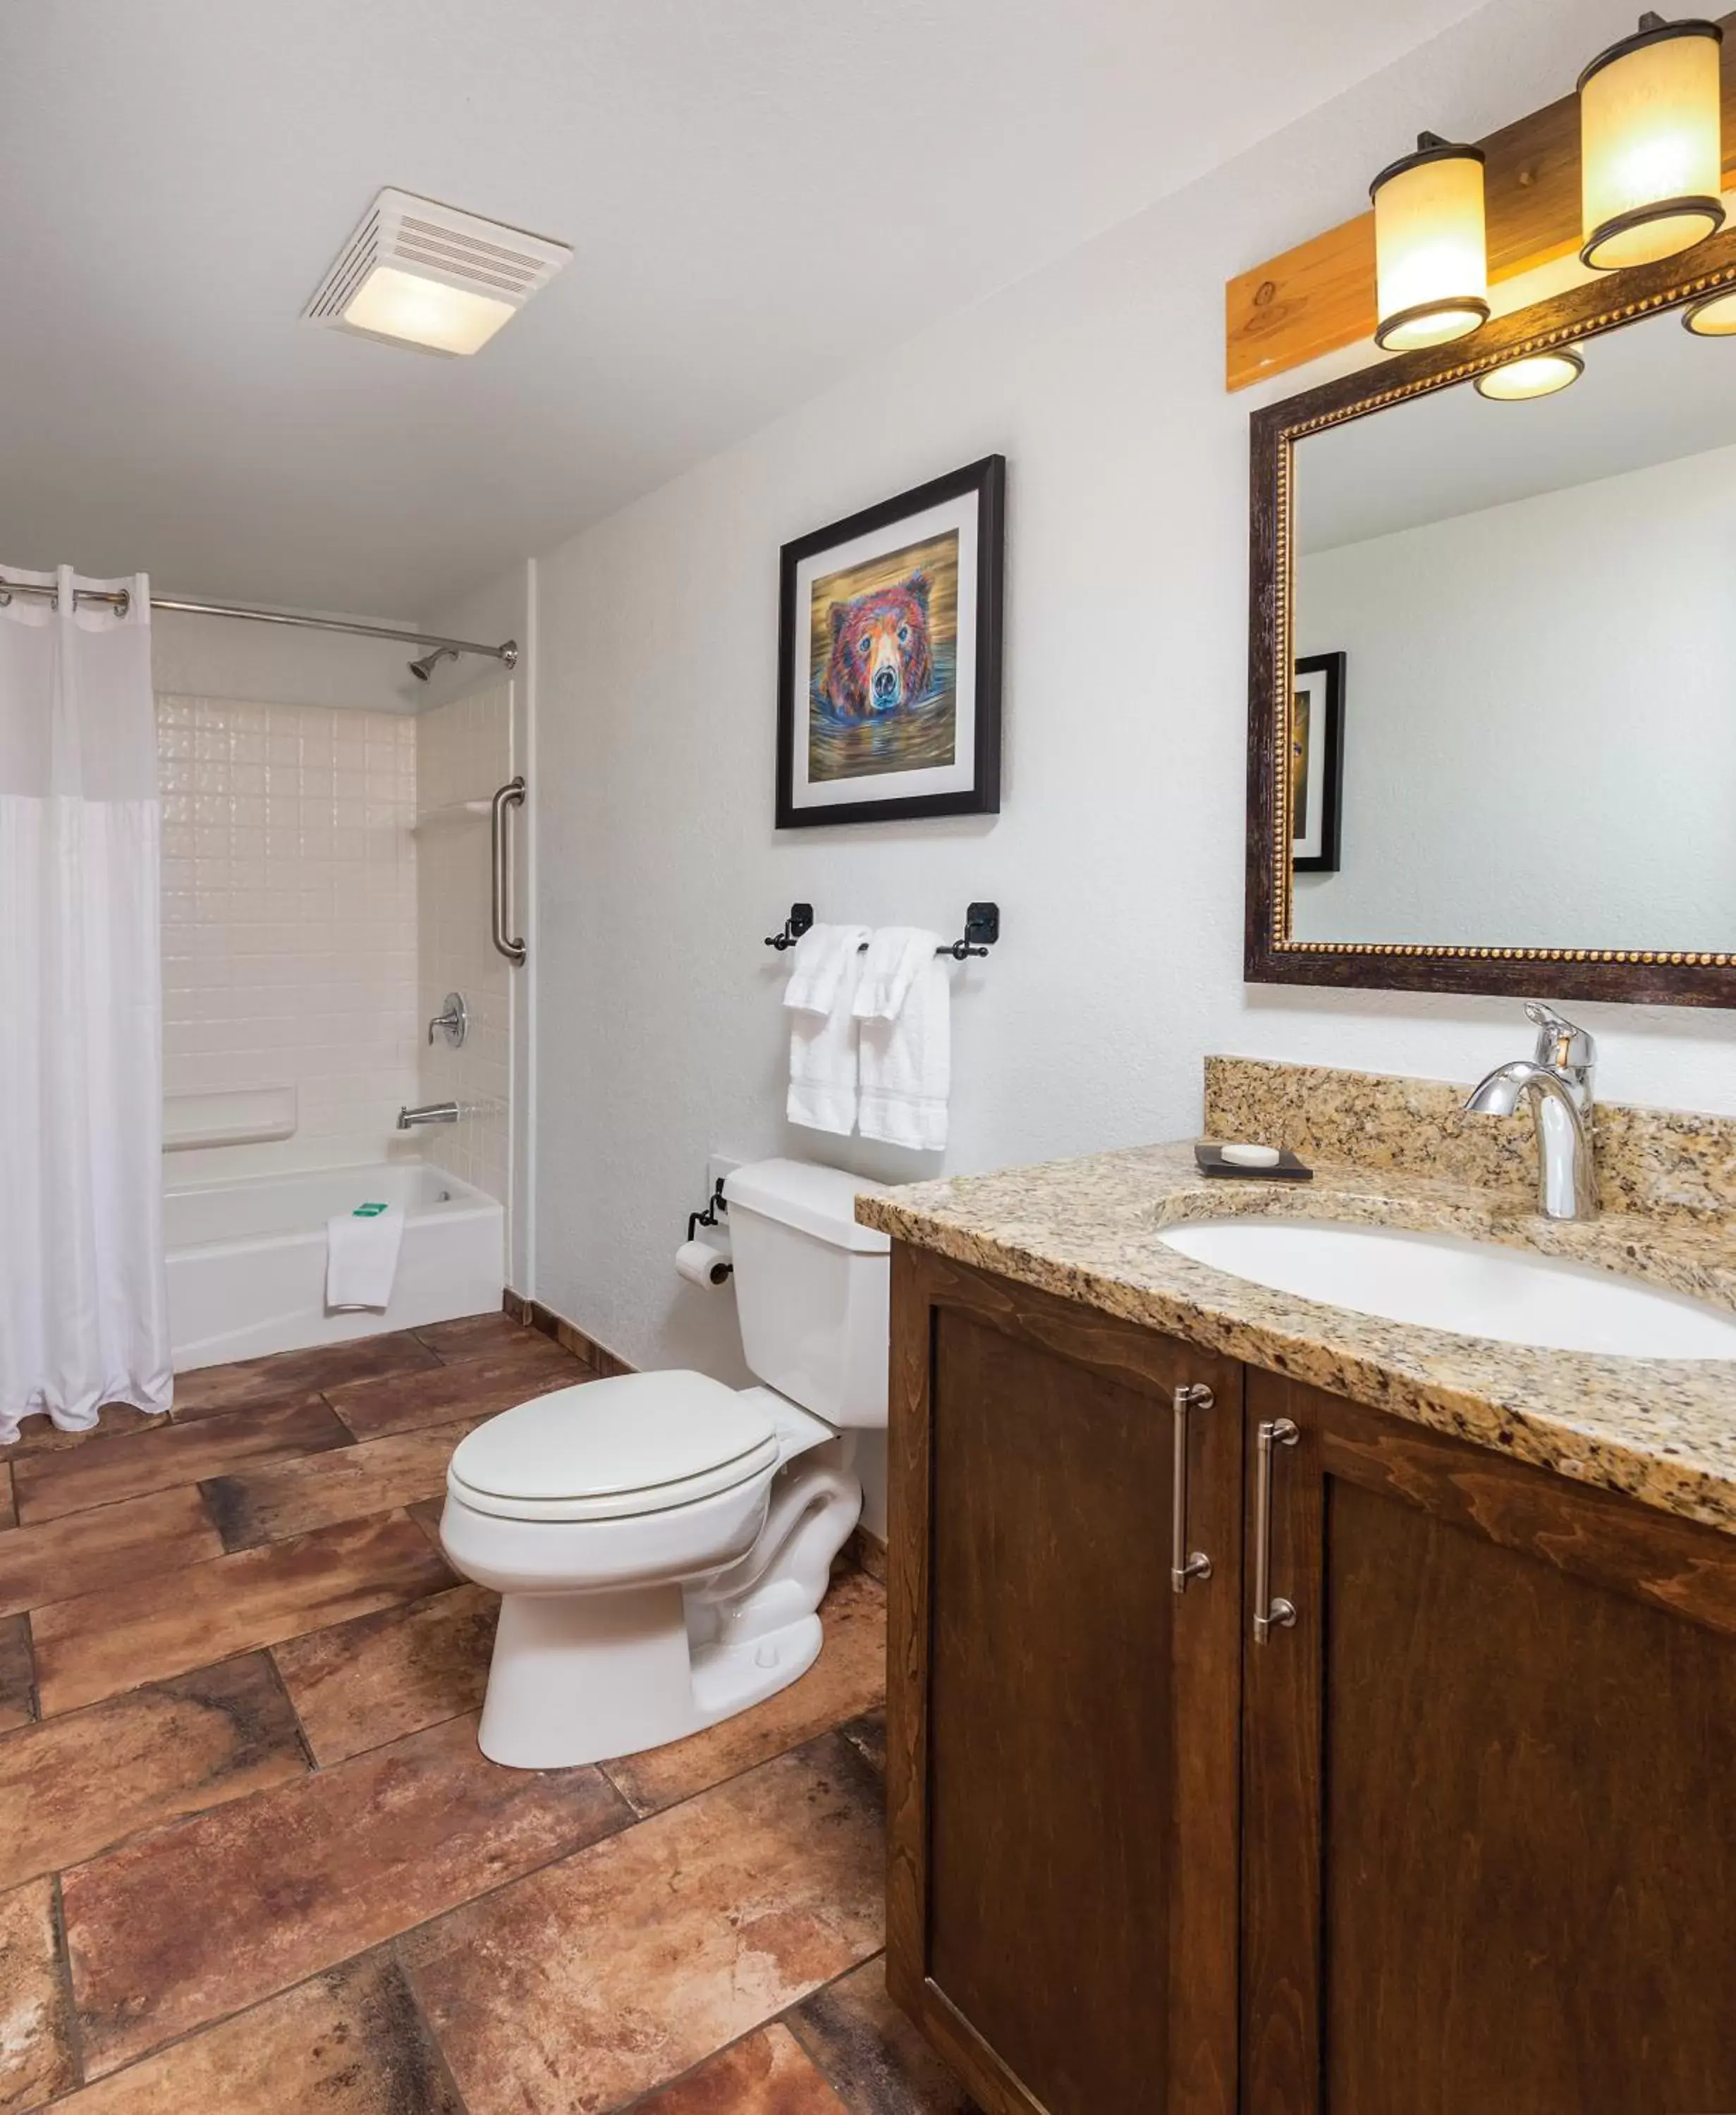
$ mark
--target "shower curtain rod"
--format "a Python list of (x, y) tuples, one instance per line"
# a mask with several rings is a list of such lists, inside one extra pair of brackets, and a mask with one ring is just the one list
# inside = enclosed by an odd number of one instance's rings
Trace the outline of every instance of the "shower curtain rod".
[[(232, 618), (370, 637), (498, 659), (509, 670), (516, 668), (520, 650), (515, 640), (493, 645), (412, 631), (292, 612), (153, 595), (150, 599), (152, 610)], [(0, 576), (0, 608), (17, 595), (57, 602), (57, 589), (53, 585), (9, 580)], [(124, 615), (131, 603), (130, 590), (75, 590), (75, 602), (108, 605)]]

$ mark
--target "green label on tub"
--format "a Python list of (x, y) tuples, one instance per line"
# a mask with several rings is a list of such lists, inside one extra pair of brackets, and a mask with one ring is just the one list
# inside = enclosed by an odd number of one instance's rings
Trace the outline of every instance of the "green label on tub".
[(365, 1203), (356, 1208), (351, 1216), (367, 1218), (378, 1216), (386, 1212), (388, 1208), (385, 1203)]

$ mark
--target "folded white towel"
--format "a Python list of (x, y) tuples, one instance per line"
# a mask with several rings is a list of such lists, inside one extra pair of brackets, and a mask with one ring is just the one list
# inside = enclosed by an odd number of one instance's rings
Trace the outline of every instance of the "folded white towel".
[(856, 1123), (857, 1094), (857, 1031), (852, 1009), (862, 958), (857, 952), (869, 935), (865, 926), (815, 924), (799, 938), (783, 1002), (791, 1015), (790, 1078), (786, 1111), (791, 1122), (847, 1136)]
[(859, 1117), (861, 1135), (917, 1149), (939, 1150), (947, 1144), (950, 1061), (949, 982), (939, 956), (940, 934), (921, 929), (889, 928), (875, 934), (854, 1006), (859, 1021)]
[(404, 1217), (402, 1207), (393, 1205), (375, 1214), (358, 1216), (353, 1213), (334, 1216), (328, 1220), (326, 1304), (328, 1309), (363, 1308), (384, 1310), (390, 1301), (403, 1233)]

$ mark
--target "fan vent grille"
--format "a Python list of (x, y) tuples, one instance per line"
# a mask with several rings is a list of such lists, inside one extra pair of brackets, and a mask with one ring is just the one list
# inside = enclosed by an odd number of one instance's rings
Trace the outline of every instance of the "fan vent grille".
[(382, 191), (346, 242), (302, 313), (305, 320), (324, 326), (343, 328), (343, 311), (375, 264), (392, 264), (425, 277), (521, 306), (572, 255), (567, 245), (388, 187)]

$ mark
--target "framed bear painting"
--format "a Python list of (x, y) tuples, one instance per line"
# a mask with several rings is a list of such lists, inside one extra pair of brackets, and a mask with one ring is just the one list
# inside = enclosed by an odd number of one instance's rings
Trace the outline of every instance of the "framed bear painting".
[(999, 810), (999, 801), (1002, 621), (1005, 459), (994, 455), (782, 547), (776, 823), (779, 828)]

